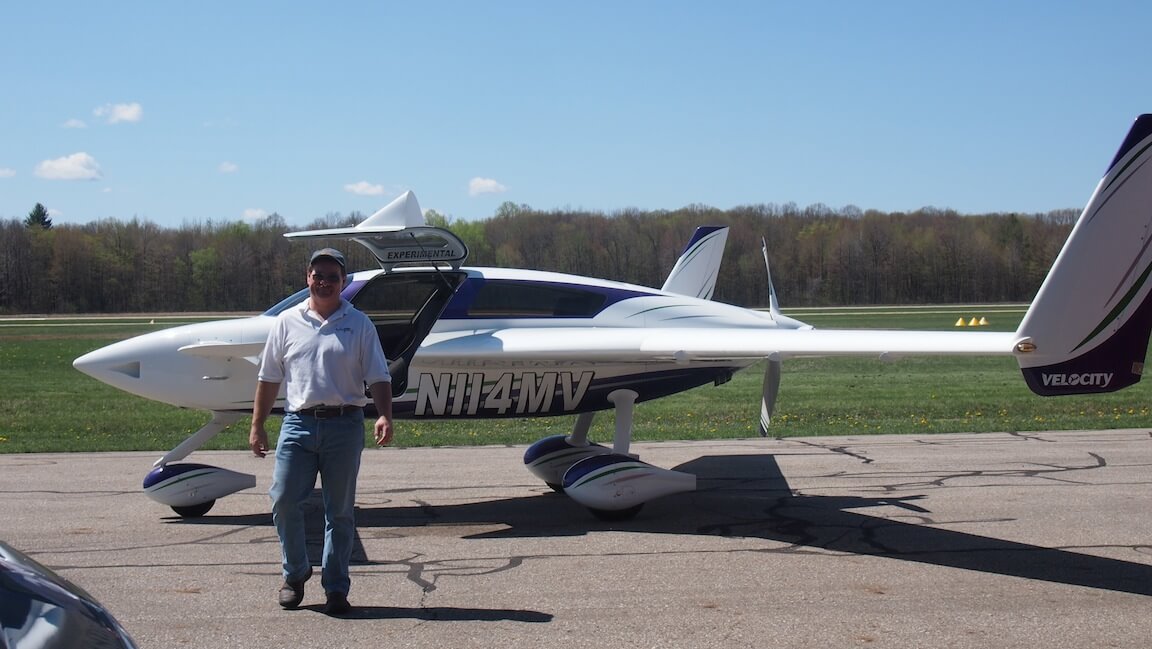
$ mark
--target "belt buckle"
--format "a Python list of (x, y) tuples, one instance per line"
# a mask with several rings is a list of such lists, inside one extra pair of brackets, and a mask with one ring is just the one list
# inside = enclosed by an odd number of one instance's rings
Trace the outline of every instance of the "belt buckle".
[(350, 405), (341, 405), (337, 406), (321, 406), (316, 408), (314, 412), (314, 416), (319, 419), (342, 417), (352, 412), (356, 406)]

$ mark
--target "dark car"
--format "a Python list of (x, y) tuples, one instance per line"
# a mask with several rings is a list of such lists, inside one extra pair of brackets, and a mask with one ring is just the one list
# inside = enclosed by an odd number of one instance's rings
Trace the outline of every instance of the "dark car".
[(137, 645), (111, 614), (85, 591), (0, 540), (0, 649), (20, 649), (26, 647), (41, 649), (136, 649)]

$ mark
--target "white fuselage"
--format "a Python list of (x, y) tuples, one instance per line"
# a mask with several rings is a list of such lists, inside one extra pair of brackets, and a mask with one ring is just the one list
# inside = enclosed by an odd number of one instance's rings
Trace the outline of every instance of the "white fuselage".
[[(671, 357), (662, 362), (628, 358), (628, 351), (640, 344), (636, 338), (654, 329), (725, 327), (761, 329), (800, 328), (802, 323), (739, 307), (628, 284), (555, 273), (512, 269), (466, 268), (467, 279), (427, 334), (407, 369), (407, 389), (393, 403), (396, 417), (501, 417), (564, 414), (611, 408), (606, 394), (625, 384), (639, 393), (639, 401), (659, 397), (710, 382), (723, 382), (733, 372), (752, 363), (755, 359), (688, 366)], [(183, 407), (221, 411), (250, 411), (258, 371), (256, 361), (275, 316), (271, 312), (257, 316), (180, 326), (131, 338), (86, 354), (75, 361), (75, 367), (112, 386), (143, 397)], [(478, 306), (477, 291), (503, 283), (533, 290), (556, 290), (584, 297), (585, 311), (578, 314), (525, 312), (509, 304), (507, 310)], [(362, 288), (384, 276), (379, 270), (352, 274), (343, 295), (355, 304)], [(390, 275), (435, 272), (425, 269), (399, 269)], [(619, 342), (619, 350), (606, 349), (605, 340)], [(604, 305), (588, 307), (589, 301), (601, 300)]]

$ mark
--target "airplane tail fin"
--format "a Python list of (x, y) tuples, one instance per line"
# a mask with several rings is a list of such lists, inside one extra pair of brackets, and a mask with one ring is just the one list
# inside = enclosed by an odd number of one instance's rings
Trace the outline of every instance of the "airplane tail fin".
[(712, 299), (728, 233), (728, 228), (724, 226), (702, 226), (697, 228), (663, 285), (662, 291), (704, 299)]
[(1083, 394), (1115, 391), (1137, 383), (1141, 377), (1152, 325), (1152, 199), (1152, 117), (1146, 114), (1137, 119), (1079, 218), (1017, 331), (1016, 356), (1028, 386), (1039, 395)]

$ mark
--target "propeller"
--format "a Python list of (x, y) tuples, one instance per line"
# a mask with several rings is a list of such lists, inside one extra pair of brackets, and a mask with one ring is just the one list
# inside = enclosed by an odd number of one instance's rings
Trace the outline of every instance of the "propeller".
[[(759, 425), (759, 432), (762, 437), (766, 437), (768, 433), (768, 428), (774, 408), (779, 388), (782, 369), (782, 361), (770, 358), (765, 361), (765, 369), (762, 390), (762, 398)], [(773, 320), (779, 321), (780, 312), (776, 294), (772, 283), (766, 241), (762, 236), (762, 250), (768, 282), (769, 304), (769, 312)]]
[(782, 368), (782, 360), (766, 359), (759, 426), (759, 432), (762, 437), (766, 437), (768, 433), (767, 429), (773, 412), (779, 388)]

